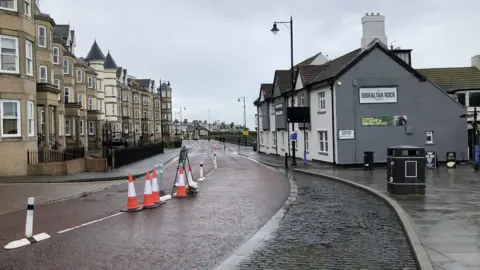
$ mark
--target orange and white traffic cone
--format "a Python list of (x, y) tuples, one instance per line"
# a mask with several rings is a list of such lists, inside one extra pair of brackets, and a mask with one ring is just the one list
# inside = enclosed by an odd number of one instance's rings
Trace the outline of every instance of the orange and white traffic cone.
[(120, 210), (123, 212), (137, 212), (143, 210), (143, 206), (140, 206), (137, 199), (132, 174), (130, 173), (128, 177), (128, 196), (126, 209)]
[(143, 207), (148, 209), (155, 208), (159, 206), (154, 203), (152, 192), (152, 187), (150, 177), (150, 173), (148, 172), (147, 171), (146, 175), (144, 192), (143, 203)]
[(176, 193), (174, 197), (179, 198), (183, 198), (187, 197), (185, 181), (184, 168), (180, 168), (179, 173), (178, 185), (177, 188)]
[(158, 204), (161, 203), (160, 196), (159, 188), (158, 185), (158, 181), (156, 169), (153, 170), (152, 185), (152, 192), (153, 202)]
[(188, 186), (193, 188), (196, 189), (198, 188), (197, 182), (194, 181), (193, 178), (191, 165), (189, 163), (189, 169), (187, 173), (187, 176)]

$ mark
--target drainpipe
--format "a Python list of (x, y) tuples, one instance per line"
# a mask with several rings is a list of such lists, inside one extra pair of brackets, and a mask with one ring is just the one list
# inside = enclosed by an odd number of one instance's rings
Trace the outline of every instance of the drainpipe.
[(335, 135), (336, 135), (335, 126), (335, 113), (334, 94), (334, 81), (331, 81), (330, 83), (331, 97), (332, 117), (332, 151), (333, 163), (335, 166), (336, 162), (336, 153), (335, 155), (336, 150)]

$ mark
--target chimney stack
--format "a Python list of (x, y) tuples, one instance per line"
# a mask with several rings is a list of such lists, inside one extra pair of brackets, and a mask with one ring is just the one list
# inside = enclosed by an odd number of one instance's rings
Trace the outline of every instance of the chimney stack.
[(363, 34), (361, 42), (361, 47), (362, 49), (369, 45), (373, 40), (377, 39), (381, 42), (386, 46), (388, 46), (387, 36), (385, 30), (385, 16), (381, 15), (377, 12), (376, 16), (373, 12), (372, 14), (366, 13), (362, 20), (362, 26)]
[(480, 69), (480, 55), (476, 55), (472, 57), (471, 60), (471, 66), (474, 67), (478, 67), (476, 68)]

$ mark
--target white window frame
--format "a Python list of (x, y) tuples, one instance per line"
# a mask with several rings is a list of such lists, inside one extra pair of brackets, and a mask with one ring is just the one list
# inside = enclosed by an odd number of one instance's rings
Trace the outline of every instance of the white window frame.
[(61, 87), (60, 79), (54, 79), (53, 85), (54, 83), (55, 87), (56, 85), (59, 90)]
[(272, 131), (272, 138), (273, 138), (272, 142), (274, 144), (272, 144), (274, 148), (277, 144), (277, 138), (276, 134), (277, 135), (276, 131)]
[(76, 79), (77, 82), (79, 83), (83, 83), (83, 71), (81, 70), (77, 70)]
[(92, 77), (88, 77), (87, 85), (89, 89), (92, 89), (93, 87), (93, 78)]
[(57, 47), (53, 47), (52, 52), (52, 60), (54, 64), (60, 64), (60, 57), (59, 48)]
[(64, 87), (64, 99), (65, 103), (70, 103), (70, 88), (68, 87)]
[[(38, 76), (38, 82), (43, 83), (48, 83), (48, 67), (43, 65), (39, 65)], [(42, 77), (42, 70), (46, 71), (45, 72), (45, 77)]]
[[(15, 43), (15, 54), (5, 54), (6, 55), (11, 56), (15, 56), (15, 70), (5, 70), (4, 71), (3, 66), (1, 66), (1, 59), (0, 62), (0, 72), (5, 73), (14, 74), (18, 74), (19, 72), (19, 41), (18, 37), (8, 36), (4, 35), (0, 35), (0, 48), (2, 47), (1, 44), (2, 39), (9, 39), (14, 41)], [(0, 52), (0, 56), (4, 54)]]
[[(32, 9), (31, 0), (24, 0), (24, 13), (27, 17), (31, 18), (32, 13)], [(15, 0), (14, 1), (15, 3)]]
[(148, 119), (148, 111), (143, 111), (143, 119)]
[(77, 93), (77, 103), (81, 105), (82, 108), (84, 104), (83, 103), (83, 94), (79, 93)]
[(87, 106), (87, 110), (94, 110), (94, 102), (93, 98), (88, 98)]
[(33, 76), (34, 76), (33, 65), (34, 67), (33, 58), (33, 44), (30, 40), (26, 40), (25, 45), (25, 53), (26, 62), (25, 60), (26, 65), (26, 69), (25, 71), (26, 75)]
[(71, 118), (67, 117), (66, 116), (64, 120), (65, 124), (64, 129), (65, 136), (71, 136), (71, 125), (72, 127), (71, 122)]
[(18, 11), (17, 1), (19, 0), (13, 0), (13, 8), (10, 8), (0, 7), (0, 9), (4, 10), (13, 11)]
[(139, 103), (138, 96), (136, 95), (134, 95), (134, 103), (138, 104)]
[(82, 137), (85, 133), (84, 132), (84, 120), (80, 120), (79, 123), (80, 134)]
[(159, 107), (159, 102), (160, 104), (159, 100), (155, 100), (154, 103), (155, 107)]
[[(47, 27), (43, 25), (38, 25), (37, 34), (37, 41), (38, 47), (43, 48), (47, 48)], [(42, 37), (41, 33), (41, 29), (43, 29), (44, 33), (44, 34)], [(41, 41), (43, 37), (43, 43)]]
[(300, 97), (300, 107), (305, 107), (306, 102), (305, 101), (305, 97), (306, 99), (305, 94), (305, 92), (301, 92)]
[(95, 128), (94, 121), (88, 121), (88, 131), (89, 135), (95, 135)]
[(160, 117), (159, 112), (155, 112), (155, 120), (160, 120)]
[(122, 92), (123, 101), (128, 101), (128, 92)]
[(318, 112), (325, 112), (326, 110), (326, 91), (319, 91), (317, 95), (318, 108)]
[(55, 80), (55, 76), (54, 69), (52, 66), (52, 69), (50, 71), (50, 82), (53, 86)]
[(143, 133), (148, 133), (148, 124), (143, 124)]
[(35, 136), (35, 105), (34, 101), (27, 101), (27, 112), (28, 130), (28, 136), (30, 137)]
[(426, 131), (426, 144), (433, 144), (435, 143), (434, 136), (434, 131), (430, 130), (428, 131)]
[(317, 131), (318, 139), (318, 152), (321, 153), (328, 153), (328, 131), (324, 130), (319, 130)]
[(65, 75), (69, 75), (70, 73), (70, 63), (69, 59), (63, 59), (63, 74)]
[[(4, 100), (0, 100), (0, 126), (1, 134), (0, 136), (5, 138), (8, 137), (20, 137), (21, 135), (21, 108), (20, 101), (18, 100), (10, 100), (6, 99)], [(10, 119), (17, 120), (17, 133), (15, 134), (3, 134), (4, 130), (3, 129), (3, 120), (6, 119)], [(17, 116), (15, 117), (11, 116), (5, 117), (4, 114), (3, 110), (4, 103), (15, 103), (17, 107)]]
[(148, 105), (148, 98), (144, 97), (143, 100), (143, 105)]

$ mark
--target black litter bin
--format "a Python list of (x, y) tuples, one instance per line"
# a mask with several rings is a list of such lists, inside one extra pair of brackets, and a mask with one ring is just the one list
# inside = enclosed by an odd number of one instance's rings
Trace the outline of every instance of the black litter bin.
[(374, 162), (374, 152), (370, 151), (365, 151), (364, 154), (364, 169), (367, 170), (373, 170)]
[(253, 151), (255, 151), (256, 153), (257, 149), (257, 142), (253, 142), (252, 147), (253, 147)]
[(425, 195), (425, 172), (426, 166), (425, 149), (423, 148), (412, 146), (397, 146), (387, 148), (387, 192), (397, 195)]

